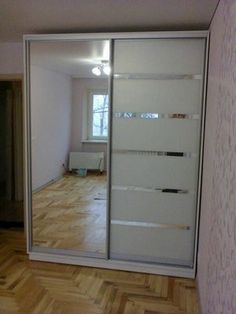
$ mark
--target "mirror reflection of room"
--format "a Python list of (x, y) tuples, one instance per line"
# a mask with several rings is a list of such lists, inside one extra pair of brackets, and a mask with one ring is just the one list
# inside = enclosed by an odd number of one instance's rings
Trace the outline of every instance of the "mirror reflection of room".
[(109, 41), (101, 40), (86, 40), (71, 42), (32, 42), (30, 46), (31, 94), (31, 125), (32, 177), (32, 218), (33, 246), (81, 252), (82, 255), (104, 256), (106, 251), (106, 224), (107, 182), (106, 170), (107, 162), (108, 115), (109, 107), (108, 93), (109, 61)]

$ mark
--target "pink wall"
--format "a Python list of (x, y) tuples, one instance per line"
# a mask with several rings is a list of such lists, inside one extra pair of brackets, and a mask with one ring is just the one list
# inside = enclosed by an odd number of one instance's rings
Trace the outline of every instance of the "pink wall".
[(23, 72), (23, 44), (21, 43), (11, 43), (5, 42), (7, 43), (0, 43), (0, 74), (22, 74)]
[(221, 0), (211, 26), (210, 55), (208, 93), (206, 124), (206, 131), (204, 165), (203, 186), (198, 266), (198, 281), (201, 304), (203, 314), (236, 314), (236, 0)]
[(71, 77), (57, 72), (52, 71), (36, 66), (31, 66), (31, 118), (32, 140), (32, 180), (33, 190), (38, 188), (61, 176), (64, 172), (63, 164), (67, 165), (70, 148), (71, 120)]

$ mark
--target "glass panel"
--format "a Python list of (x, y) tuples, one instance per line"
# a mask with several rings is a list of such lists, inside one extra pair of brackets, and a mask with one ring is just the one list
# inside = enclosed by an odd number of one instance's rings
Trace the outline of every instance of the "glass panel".
[[(122, 186), (123, 190), (119, 189), (119, 186), (113, 186), (112, 195), (113, 193), (113, 214), (112, 219), (117, 220), (136, 221), (149, 223), (157, 221), (162, 224), (194, 225), (194, 216), (196, 197), (196, 193), (189, 191), (186, 193), (175, 193), (167, 192), (161, 193), (158, 191), (153, 189), (139, 190), (135, 189), (131, 190), (126, 186)], [(149, 205), (147, 210), (147, 204)]]
[(115, 65), (115, 74), (120, 74), (127, 73), (128, 75), (133, 74), (147, 77), (146, 74), (163, 75), (167, 76), (170, 75), (202, 75), (202, 72), (204, 60), (204, 39), (154, 39), (138, 40), (132, 39), (134, 40), (116, 40), (115, 45), (114, 57)]
[(187, 230), (175, 228), (162, 228), (134, 226), (111, 224), (112, 233), (111, 242), (111, 258), (116, 259), (128, 260), (145, 262), (170, 264), (188, 266), (192, 266), (192, 245), (194, 234), (192, 230)]
[(200, 132), (201, 120), (201, 107), (202, 81), (204, 58), (204, 40), (198, 39), (148, 39), (144, 40), (116, 40), (114, 48), (113, 120), (112, 143), (112, 180), (111, 203), (111, 238), (110, 242), (111, 258), (158, 263), (176, 264), (192, 267), (193, 260), (198, 174)]
[[(98, 145), (88, 142), (91, 129), (95, 137), (108, 137), (108, 76), (103, 70), (109, 59), (109, 40), (81, 40), (79, 41), (31, 41), (30, 46), (30, 77), (32, 152), (32, 218), (33, 248), (39, 250), (67, 254), (98, 257), (104, 258), (107, 254), (106, 242), (107, 192), (106, 158), (107, 148), (105, 144)], [(99, 66), (99, 73), (93, 70)]]
[(198, 171), (196, 158), (189, 158), (165, 156), (156, 156), (150, 155), (150, 156), (138, 154), (120, 154), (114, 153), (112, 159), (113, 163), (112, 176), (112, 184), (117, 185), (124, 185), (137, 186), (145, 188), (167, 188), (191, 190), (196, 190), (197, 184), (196, 178)]
[(170, 80), (166, 81), (144, 80), (120, 80), (114, 79), (113, 86), (114, 86), (113, 93), (113, 105), (116, 112), (126, 112), (129, 110), (133, 109), (135, 103), (135, 112), (148, 112), (146, 111), (161, 113), (171, 113), (169, 114), (177, 113), (196, 114), (201, 112), (201, 86), (202, 82), (199, 80)]
[(200, 120), (174, 119), (113, 119), (113, 149), (128, 149), (147, 150), (174, 151), (179, 151), (183, 152), (198, 153)]

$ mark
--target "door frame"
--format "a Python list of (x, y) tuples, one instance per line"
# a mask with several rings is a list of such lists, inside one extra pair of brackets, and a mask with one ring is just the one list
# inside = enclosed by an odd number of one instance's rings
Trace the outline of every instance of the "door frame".
[[(0, 82), (20, 82), (21, 86), (22, 96), (22, 111), (24, 111), (24, 75), (20, 73), (12, 73), (8, 74), (0, 74)], [(26, 214), (26, 209), (24, 205), (24, 200), (25, 194), (23, 190), (23, 201), (22, 199), (23, 205), (23, 225), (25, 235), (26, 233), (26, 227), (27, 223)], [(22, 133), (24, 136), (24, 113), (22, 116), (22, 122), (23, 128)], [(24, 167), (24, 147), (23, 148), (22, 146), (23, 159), (22, 157), (23, 163), (22, 167)], [(23, 185), (25, 184), (24, 177), (24, 169), (22, 169), (23, 177)], [(21, 221), (20, 223), (16, 222), (16, 227), (17, 225), (18, 227), (19, 223), (21, 228)], [(23, 146), (24, 146), (24, 137), (23, 139)], [(24, 186), (23, 189), (24, 191)], [(14, 223), (15, 225), (15, 222), (13, 222)]]

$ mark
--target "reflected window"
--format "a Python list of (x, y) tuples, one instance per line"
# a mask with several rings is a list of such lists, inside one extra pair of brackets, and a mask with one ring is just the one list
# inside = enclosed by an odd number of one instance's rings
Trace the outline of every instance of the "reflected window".
[(89, 120), (88, 123), (90, 132), (89, 137), (90, 140), (107, 140), (108, 132), (108, 96), (107, 91), (100, 90), (102, 91), (92, 91), (90, 94), (89, 114), (88, 116)]

